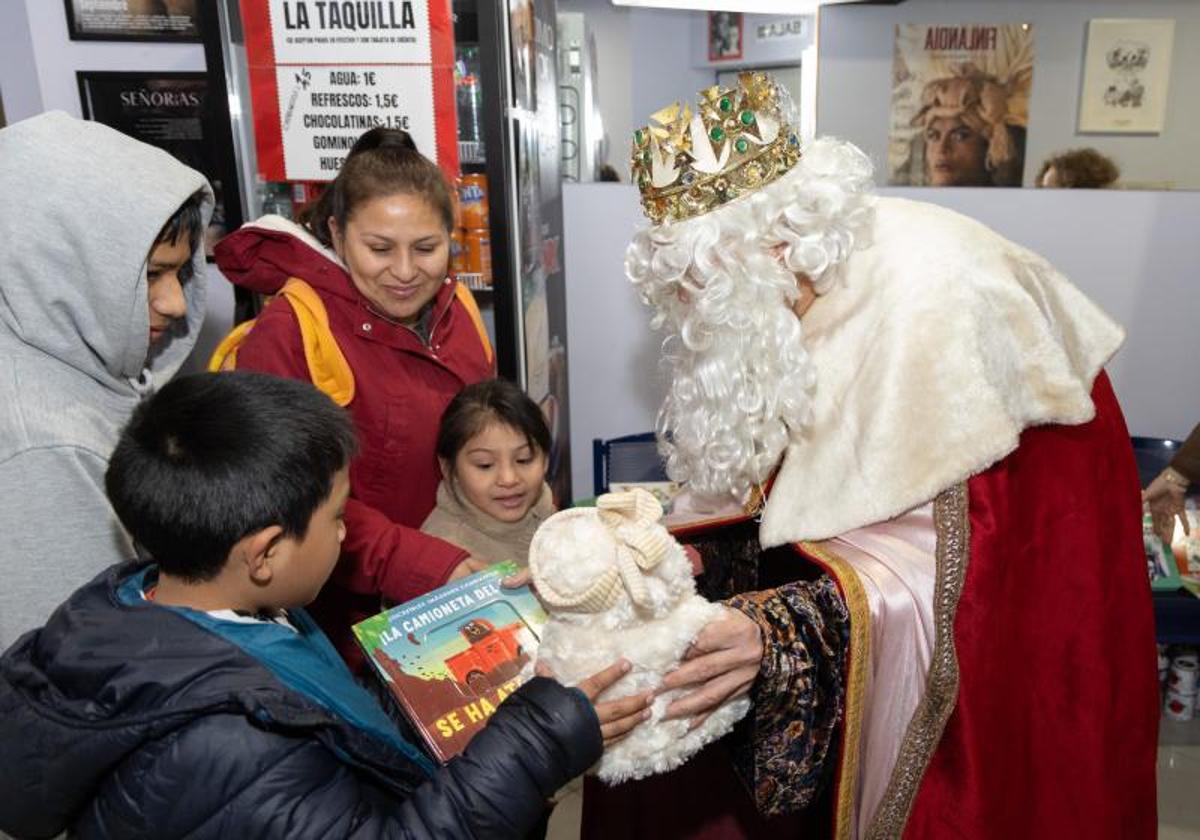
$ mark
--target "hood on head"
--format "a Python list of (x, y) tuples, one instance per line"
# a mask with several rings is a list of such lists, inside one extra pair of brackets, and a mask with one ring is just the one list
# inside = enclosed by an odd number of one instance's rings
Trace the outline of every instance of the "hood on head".
[[(18, 345), (62, 363), (107, 386), (123, 389), (146, 368), (149, 333), (147, 258), (163, 225), (194, 192), (204, 191), (202, 217), (206, 225), (214, 205), (213, 193), (204, 176), (162, 151), (98, 123), (75, 119), (62, 112), (49, 112), (0, 130), (0, 242), (0, 344)], [(194, 276), (185, 287), (188, 315), (173, 329), (169, 343), (153, 356), (148, 366), (159, 385), (179, 368), (195, 344), (205, 312), (205, 257), (201, 246), (193, 256)]]

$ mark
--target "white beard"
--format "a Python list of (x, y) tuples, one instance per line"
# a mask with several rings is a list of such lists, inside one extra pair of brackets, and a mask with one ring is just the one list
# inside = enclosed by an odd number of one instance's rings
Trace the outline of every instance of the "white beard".
[(768, 284), (735, 282), (725, 305), (718, 307), (696, 307), (678, 332), (665, 341), (665, 360), (672, 373), (671, 385), (657, 421), (670, 476), (700, 497), (745, 497), (752, 486), (766, 481), (788, 444), (791, 431), (802, 429), (811, 415), (815, 374), (803, 343), (800, 322), (789, 306), (795, 282), (790, 273), (774, 264), (780, 279)]
[[(791, 440), (811, 422), (816, 372), (805, 348), (800, 322), (791, 308), (798, 294), (797, 274), (807, 275), (822, 294), (835, 283), (842, 264), (862, 239), (871, 222), (870, 163), (854, 146), (832, 140), (815, 142), (791, 172), (757, 192), (694, 219), (639, 231), (627, 252), (626, 271), (646, 302), (655, 309), (654, 326), (668, 328), (663, 352), (672, 382), (657, 423), (670, 478), (687, 484), (692, 495), (712, 499), (744, 498), (751, 488), (767, 480)], [(782, 263), (769, 249), (784, 245)]]

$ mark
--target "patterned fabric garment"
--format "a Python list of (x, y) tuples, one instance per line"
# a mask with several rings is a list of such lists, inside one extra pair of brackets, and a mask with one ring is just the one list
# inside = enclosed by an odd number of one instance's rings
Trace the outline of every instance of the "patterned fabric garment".
[(758, 523), (750, 520), (744, 523), (733, 524), (698, 534), (687, 535), (680, 540), (695, 548), (702, 556), (704, 572), (697, 579), (697, 590), (709, 600), (723, 600), (735, 594), (766, 588), (760, 581), (759, 567), (762, 551), (757, 538)]
[(844, 664), (849, 641), (849, 614), (832, 578), (822, 577), (814, 581), (798, 581), (770, 590), (734, 596), (725, 603), (752, 618), (762, 631), (764, 650), (761, 671), (752, 691), (753, 705), (747, 719), (749, 734), (734, 749), (735, 768), (753, 795), (760, 813), (768, 816), (800, 810), (812, 802), (831, 778), (837, 759), (837, 733), (844, 706)]

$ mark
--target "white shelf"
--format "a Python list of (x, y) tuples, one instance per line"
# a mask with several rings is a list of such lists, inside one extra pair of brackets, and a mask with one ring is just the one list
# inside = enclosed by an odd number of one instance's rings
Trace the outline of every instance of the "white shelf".
[(483, 143), (474, 141), (458, 141), (460, 164), (474, 164), (481, 165), (485, 163), (485, 156)]
[(482, 274), (478, 273), (460, 273), (455, 276), (458, 281), (463, 283), (466, 287), (474, 292), (492, 292), (493, 286), (489, 283), (485, 282)]

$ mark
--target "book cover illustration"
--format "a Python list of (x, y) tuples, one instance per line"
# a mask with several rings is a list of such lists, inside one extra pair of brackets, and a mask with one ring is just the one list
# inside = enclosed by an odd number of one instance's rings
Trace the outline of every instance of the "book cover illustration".
[(505, 562), (452, 582), (428, 594), (385, 611), (354, 626), (355, 636), (379, 675), (437, 758), (444, 762), (463, 750), (473, 735), (482, 728), (501, 702), (521, 684), (520, 670), (534, 657), (547, 616), (528, 586), (503, 590), (499, 582), (520, 569), (515, 562)]

